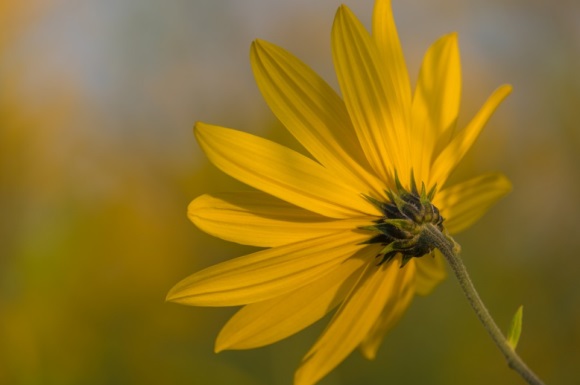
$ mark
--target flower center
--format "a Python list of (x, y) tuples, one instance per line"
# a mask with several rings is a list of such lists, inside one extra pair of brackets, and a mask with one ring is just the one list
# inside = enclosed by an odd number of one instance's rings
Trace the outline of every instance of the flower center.
[(379, 265), (391, 260), (400, 253), (402, 257), (401, 268), (413, 257), (421, 257), (432, 252), (435, 248), (424, 231), (425, 224), (430, 224), (437, 227), (441, 232), (445, 233), (443, 225), (444, 218), (440, 214), (438, 209), (431, 202), (435, 192), (435, 187), (427, 193), (423, 183), (420, 193), (418, 190), (412, 176), (410, 191), (406, 190), (396, 177), (396, 190), (386, 190), (389, 202), (382, 202), (370, 197), (365, 197), (381, 211), (383, 215), (380, 219), (376, 220), (374, 225), (362, 227), (363, 229), (372, 231), (376, 233), (365, 243), (372, 244), (380, 244), (385, 247), (376, 256), (380, 258)]

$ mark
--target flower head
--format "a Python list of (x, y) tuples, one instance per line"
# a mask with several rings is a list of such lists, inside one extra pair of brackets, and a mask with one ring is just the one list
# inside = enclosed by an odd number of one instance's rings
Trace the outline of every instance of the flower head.
[(211, 162), (224, 172), (257, 190), (246, 192), (202, 195), (189, 204), (188, 215), (201, 230), (229, 241), (262, 247), (266, 249), (204, 269), (178, 283), (168, 294), (168, 300), (194, 306), (244, 306), (226, 324), (216, 340), (216, 350), (253, 348), (273, 343), (300, 331), (336, 308), (332, 321), (302, 361), (294, 379), (297, 385), (314, 384), (334, 368), (358, 346), (365, 357), (373, 359), (386, 332), (396, 324), (416, 294), (426, 295), (446, 276), (439, 252), (421, 236), (423, 226), (433, 226), (451, 234), (463, 230), (480, 217), (494, 202), (510, 190), (510, 183), (502, 174), (490, 173), (447, 187), (447, 178), (473, 143), (490, 116), (512, 88), (504, 85), (493, 93), (466, 127), (456, 128), (460, 99), (461, 75), (456, 33), (442, 37), (427, 50), (413, 94), (388, 0), (376, 0), (371, 35), (345, 5), (338, 9), (332, 32), (332, 51), (342, 97), (300, 60), (275, 45), (257, 39), (251, 46), (251, 62), (258, 85), (271, 110), (312, 156), (306, 156), (262, 138), (227, 128), (197, 122), (194, 135)]

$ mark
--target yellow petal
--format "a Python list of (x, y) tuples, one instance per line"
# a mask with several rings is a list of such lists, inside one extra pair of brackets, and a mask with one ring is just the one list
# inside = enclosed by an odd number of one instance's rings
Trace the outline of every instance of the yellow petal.
[(415, 162), (413, 166), (418, 182), (430, 180), (428, 173), (433, 154), (438, 152), (437, 143), (441, 142), (445, 144), (449, 143), (451, 133), (455, 127), (460, 105), (461, 89), (461, 67), (456, 33), (452, 33), (441, 38), (430, 47), (425, 56), (421, 68), (413, 101), (412, 111), (413, 121), (413, 153)]
[(228, 349), (249, 349), (264, 346), (278, 341), (296, 333), (320, 319), (342, 301), (356, 282), (369, 258), (368, 248), (359, 251), (360, 256), (350, 258), (313, 282), (287, 294), (265, 301), (247, 305), (235, 314), (221, 330), (216, 342), (216, 352)]
[(395, 110), (406, 116), (410, 111), (411, 105), (411, 96), (410, 83), (407, 69), (392, 11), (391, 0), (376, 0), (373, 15), (372, 32), (381, 58), (388, 85), (396, 96), (392, 101)]
[(365, 213), (378, 213), (377, 209), (357, 191), (315, 161), (274, 142), (243, 132), (197, 122), (195, 129), (196, 138), (211, 162), (227, 174), (249, 185), (295, 205), (331, 218), (344, 218), (360, 216)]
[[(335, 18), (332, 33), (333, 57), (341, 90), (359, 140), (370, 164), (384, 181), (393, 181), (394, 170), (409, 170), (408, 151), (409, 140), (407, 131), (399, 111), (397, 111), (395, 101), (397, 96), (386, 83), (384, 69), (375, 43), (362, 25), (344, 4), (339, 9)], [(404, 173), (400, 175), (403, 180), (409, 180)]]
[(361, 343), (360, 348), (361, 352), (366, 358), (370, 360), (375, 358), (379, 347), (388, 331), (392, 329), (398, 322), (409, 306), (414, 296), (414, 289), (415, 263), (408, 263), (404, 268), (400, 268), (397, 275), (391, 282), (391, 288), (380, 316), (375, 322), (373, 326)]
[(445, 268), (445, 260), (437, 248), (434, 252), (434, 256), (430, 255), (426, 255), (420, 258), (416, 258), (413, 260), (416, 266), (415, 283), (415, 290), (416, 294), (424, 296), (430, 294), (435, 287), (446, 278), (447, 274)]
[(368, 235), (351, 231), (345, 231), (322, 237), (260, 251), (209, 267), (184, 279), (172, 288), (166, 299), (170, 301), (195, 306), (235, 306), (263, 301), (288, 293), (312, 282), (366, 246), (359, 244), (368, 239)]
[(432, 184), (437, 183), (438, 186), (443, 186), (444, 182), (472, 145), (487, 122), (495, 110), (499, 105), (511, 91), (512, 87), (508, 85), (503, 85), (494, 92), (486, 101), (482, 107), (472, 120), (463, 130), (453, 137), (452, 141), (444, 148), (433, 164), (431, 178)]
[(239, 192), (235, 193), (208, 194), (200, 196), (190, 203), (188, 207), (188, 216), (196, 226), (208, 234), (233, 242), (261, 247), (273, 247), (328, 235), (341, 230), (355, 229), (364, 225), (368, 225), (370, 221), (368, 217), (355, 219), (333, 220), (300, 208), (261, 192)]
[(295, 385), (310, 385), (315, 383), (332, 370), (354, 350), (361, 342), (375, 323), (384, 307), (386, 300), (392, 295), (393, 283), (400, 272), (399, 261), (394, 260), (380, 266), (370, 263), (351, 293), (343, 303), (322, 335), (307, 354), (295, 375)]
[(434, 203), (440, 210), (443, 217), (445, 218), (444, 225), (450, 233), (456, 233), (461, 231), (472, 225), (476, 221), (498, 200), (505, 195), (511, 190), (511, 183), (504, 175), (496, 173), (488, 173), (443, 190), (436, 195)]
[(252, 44), (251, 61), (257, 83), (264, 98), (275, 115), (300, 143), (322, 164), (356, 185), (357, 190), (368, 195), (373, 191), (380, 196), (384, 188), (376, 176), (370, 173), (368, 164), (358, 141), (343, 101), (327, 83), (302, 62), (283, 49), (265, 41), (257, 40)]

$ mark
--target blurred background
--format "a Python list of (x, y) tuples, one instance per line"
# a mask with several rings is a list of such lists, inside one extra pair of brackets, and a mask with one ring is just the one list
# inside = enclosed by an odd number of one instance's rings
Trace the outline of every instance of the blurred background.
[[(245, 352), (213, 353), (213, 339), (234, 309), (190, 308), (164, 302), (165, 294), (178, 280), (203, 267), (252, 250), (217, 240), (196, 229), (185, 216), (187, 204), (200, 193), (241, 188), (206, 162), (191, 133), (196, 120), (250, 131), (286, 143), (289, 138), (267, 108), (255, 86), (248, 59), (249, 43), (258, 36), (287, 48), (336, 86), (330, 51), (330, 28), (339, 0), (245, 0), (141, 1), (87, 0), (0, 0), (0, 384), (291, 384), (293, 372), (327, 320), (273, 346)], [(511, 82), (515, 90), (494, 116), (454, 178), (502, 169), (514, 183), (514, 191), (477, 224), (456, 238), (462, 245), (464, 259), (486, 304), (504, 330), (520, 303), (524, 305), (524, 329), (518, 351), (547, 384), (573, 383), (580, 375), (580, 292), (577, 281), (580, 270), (580, 5), (579, 1), (489, 0), (393, 0), (393, 7), (413, 83), (426, 48), (441, 35), (456, 30), (459, 34), (464, 76), (461, 124), (465, 124), (498, 85)], [(386, 338), (376, 362), (368, 363), (356, 352), (320, 383), (324, 385), (369, 384), (524, 384), (509, 369), (468, 306), (454, 279), (448, 279), (429, 297), (417, 299), (398, 327)], [(344, 0), (368, 26), (373, 4), (371, 0)]]

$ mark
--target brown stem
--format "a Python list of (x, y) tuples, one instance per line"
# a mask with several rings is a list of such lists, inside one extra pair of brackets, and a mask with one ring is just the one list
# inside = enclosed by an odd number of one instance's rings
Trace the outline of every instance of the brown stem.
[(516, 371), (529, 385), (545, 385), (531, 369), (530, 369), (509, 344), (482, 301), (473, 284), (461, 259), (454, 250), (454, 242), (447, 237), (436, 227), (430, 224), (426, 224), (423, 230), (435, 247), (440, 250), (453, 270), (468, 301), (475, 312), (478, 318), (496, 345), (500, 350), (506, 359), (509, 367)]

